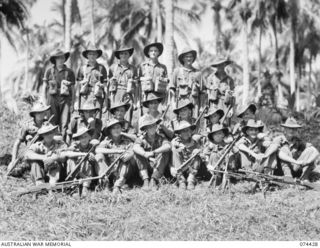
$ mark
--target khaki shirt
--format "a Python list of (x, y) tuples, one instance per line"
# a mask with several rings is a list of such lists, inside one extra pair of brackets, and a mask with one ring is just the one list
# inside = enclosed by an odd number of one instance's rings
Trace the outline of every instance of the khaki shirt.
[(165, 65), (158, 62), (158, 63), (154, 65), (149, 61), (145, 61), (139, 66), (138, 71), (138, 77), (151, 77), (154, 83), (157, 77), (163, 78), (167, 78), (167, 69)]
[(92, 86), (94, 86), (96, 82), (100, 81), (102, 83), (107, 83), (107, 71), (105, 67), (101, 64), (97, 63), (93, 66), (89, 65), (89, 64), (81, 66), (78, 70), (77, 77), (77, 81), (81, 81), (85, 79), (89, 80), (89, 84)]
[(184, 90), (185, 91), (187, 91), (186, 95), (190, 95), (192, 90), (192, 87), (195, 85), (201, 92), (204, 88), (201, 72), (198, 70), (194, 68), (190, 69), (183, 67), (178, 67), (180, 68), (176, 68), (173, 72), (172, 79), (169, 85), (169, 88), (175, 89), (179, 88), (180, 93)]
[(111, 78), (113, 77), (116, 78), (118, 83), (117, 88), (120, 89), (126, 90), (127, 88), (128, 80), (131, 79), (135, 79), (137, 76), (137, 71), (136, 67), (130, 64), (127, 66), (122, 65), (119, 63), (117, 63), (110, 66), (109, 73), (108, 77)]
[(33, 119), (30, 119), (23, 124), (19, 134), (18, 139), (22, 142), (27, 142), (30, 140), (27, 140), (27, 136), (31, 136), (32, 138), (36, 135), (39, 128), (40, 127), (37, 127)]
[(233, 91), (235, 87), (234, 81), (229, 75), (225, 74), (226, 75), (222, 78), (217, 78), (219, 77), (215, 74), (217, 73), (211, 73), (207, 79), (206, 86), (206, 87), (208, 90), (210, 96), (210, 91), (217, 90), (218, 90), (220, 94), (224, 95), (226, 91)]
[(165, 144), (169, 144), (171, 147), (171, 145), (167, 138), (164, 137), (158, 134), (157, 133), (153, 143), (150, 141), (146, 135), (141, 136), (136, 140), (135, 144), (136, 144), (142, 147), (146, 152), (148, 151), (152, 151), (164, 145)]
[(191, 137), (190, 142), (186, 143), (182, 141), (180, 137), (176, 137), (171, 141), (172, 147), (177, 148), (183, 148), (180, 154), (182, 155), (183, 161), (185, 161), (191, 157), (192, 156), (192, 152), (196, 149), (200, 149), (201, 148), (200, 144), (195, 141)]

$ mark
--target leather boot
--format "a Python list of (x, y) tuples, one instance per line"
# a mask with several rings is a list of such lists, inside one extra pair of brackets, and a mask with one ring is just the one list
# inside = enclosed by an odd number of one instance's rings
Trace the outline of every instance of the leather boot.
[(149, 179), (144, 179), (142, 189), (148, 189), (149, 187)]
[(188, 182), (188, 186), (187, 189), (190, 190), (194, 190), (195, 189), (195, 185), (194, 182)]
[(157, 184), (156, 179), (152, 178), (151, 178), (150, 182), (150, 186), (151, 188), (156, 190), (157, 188)]
[(179, 188), (183, 190), (186, 190), (187, 188), (186, 183), (184, 182), (180, 182), (179, 184)]

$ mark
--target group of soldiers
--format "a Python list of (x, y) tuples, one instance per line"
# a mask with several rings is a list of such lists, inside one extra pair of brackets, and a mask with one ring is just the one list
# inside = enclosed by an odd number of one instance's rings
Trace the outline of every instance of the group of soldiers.
[(161, 178), (165, 176), (174, 178), (177, 186), (183, 189), (194, 189), (202, 175), (208, 173), (214, 175), (217, 187), (223, 180), (223, 174), (216, 173), (215, 170), (236, 171), (243, 169), (269, 174), (279, 174), (291, 178), (296, 177), (308, 181), (320, 152), (311, 144), (304, 142), (299, 136), (300, 124), (291, 116), (281, 125), (283, 130), (273, 129), (267, 126), (258, 118), (256, 105), (252, 103), (246, 105), (236, 104), (234, 94), (235, 82), (224, 69), (233, 62), (227, 59), (221, 59), (212, 64), (213, 73), (205, 78), (193, 65), (197, 57), (197, 51), (187, 48), (177, 56), (181, 66), (175, 69), (169, 78), (165, 64), (160, 63), (158, 59), (164, 48), (159, 42), (147, 45), (144, 49), (146, 60), (137, 68), (128, 61), (134, 52), (134, 48), (122, 47), (113, 52), (118, 61), (107, 69), (96, 61), (102, 55), (102, 51), (91, 44), (82, 54), (88, 62), (80, 67), (76, 75), (65, 64), (71, 53), (58, 50), (49, 58), (52, 65), (44, 74), (42, 98), (34, 104), (30, 113), (31, 120), (25, 123), (13, 147), (12, 162), (8, 169), (12, 175), (19, 175), (19, 166), (12, 168), (12, 164), (18, 159), (20, 145), (26, 142), (27, 150), (23, 155), (23, 164), (30, 169), (31, 177), (36, 186), (48, 182), (53, 185), (65, 179), (78, 168), (74, 178), (84, 179), (102, 175), (115, 160), (118, 164), (107, 177), (95, 182), (88, 180), (84, 181), (82, 195), (86, 195), (97, 185), (104, 189), (112, 189), (116, 194), (127, 187), (127, 182), (132, 178), (140, 178), (140, 184), (144, 189), (161, 187)]

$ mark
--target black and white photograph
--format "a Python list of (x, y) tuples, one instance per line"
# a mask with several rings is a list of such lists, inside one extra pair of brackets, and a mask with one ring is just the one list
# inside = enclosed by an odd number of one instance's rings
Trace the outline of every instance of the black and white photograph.
[[(0, 247), (108, 247), (148, 246), (259, 247), (319, 247), (320, 241), (320, 55), (320, 0), (0, 0)], [(141, 243), (126, 241), (154, 241)]]

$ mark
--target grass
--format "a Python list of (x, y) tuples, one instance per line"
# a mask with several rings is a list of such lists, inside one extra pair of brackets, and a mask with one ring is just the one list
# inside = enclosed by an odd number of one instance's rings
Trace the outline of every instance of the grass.
[[(57, 193), (52, 196), (46, 195), (40, 195), (36, 201), (29, 194), (16, 199), (9, 194), (31, 184), (30, 178), (25, 179), (10, 178), (6, 184), (0, 182), (0, 240), (102, 240), (208, 240), (212, 241), (221, 240), (318, 240), (320, 236), (320, 196), (318, 192), (290, 187), (267, 193), (266, 200), (261, 193), (249, 194), (247, 183), (239, 183), (232, 188), (231, 194), (210, 190), (206, 186), (207, 182), (198, 185), (195, 191), (182, 191), (171, 185), (165, 184), (157, 191), (146, 192), (139, 189), (135, 189), (123, 192), (121, 196), (114, 198), (110, 193), (100, 192), (91, 195), (87, 198), (81, 199)], [(17, 117), (4, 112), (0, 117), (1, 129), (6, 131), (1, 133), (1, 149), (11, 148), (19, 126), (17, 122), (26, 117), (21, 115)], [(6, 167), (0, 165), (0, 181), (4, 174)]]

